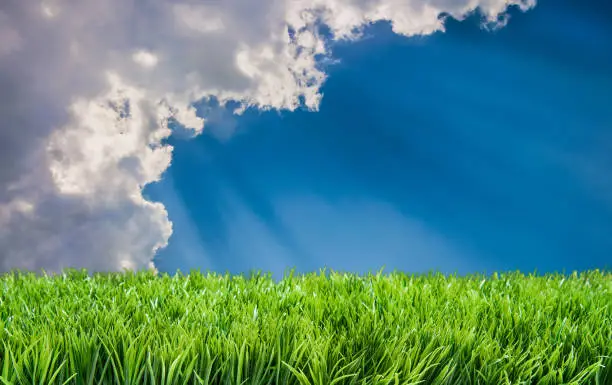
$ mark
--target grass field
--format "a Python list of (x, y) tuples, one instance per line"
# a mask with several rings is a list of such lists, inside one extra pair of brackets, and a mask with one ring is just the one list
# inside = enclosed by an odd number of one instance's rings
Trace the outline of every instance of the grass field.
[(0, 384), (315, 384), (319, 385), (350, 384), (612, 384), (612, 272), (592, 271), (569, 275), (525, 275), (517, 272), (497, 275), (445, 276), (441, 274), (409, 275), (396, 272), (361, 276), (329, 272), (297, 276), (289, 275), (277, 283), (269, 276), (254, 274), (249, 277), (198, 273), (157, 276), (150, 272), (87, 275), (85, 271), (70, 270), (61, 275), (49, 276), (15, 272), (0, 277)]

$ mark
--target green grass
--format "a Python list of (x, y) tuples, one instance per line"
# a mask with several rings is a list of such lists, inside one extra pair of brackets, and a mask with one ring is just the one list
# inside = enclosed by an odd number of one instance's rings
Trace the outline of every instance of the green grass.
[(612, 273), (597, 270), (566, 276), (560, 274), (540, 276), (515, 273), (458, 277), (432, 273), (418, 276), (396, 273), (361, 276), (336, 273), (288, 276), (276, 284), (269, 275), (233, 276), (192, 271), (189, 275), (157, 276), (150, 272), (87, 275), (85, 271), (68, 270), (62, 275), (48, 276), (14, 271), (0, 278), (0, 384), (311, 384), (315, 385), (368, 384), (612, 384)]

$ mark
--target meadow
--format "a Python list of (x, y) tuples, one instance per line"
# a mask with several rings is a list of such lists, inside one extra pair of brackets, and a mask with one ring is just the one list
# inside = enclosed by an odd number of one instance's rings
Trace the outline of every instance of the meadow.
[(61, 274), (51, 275), (14, 271), (0, 276), (0, 384), (140, 384), (273, 384), (326, 385), (359, 384), (391, 385), (424, 384), (612, 384), (612, 272), (596, 270), (569, 274), (527, 275), (515, 272), (461, 276), (434, 273), (410, 275), (398, 272), (359, 275), (325, 271), (303, 275), (288, 274), (276, 283), (269, 274), (225, 275), (195, 271), (172, 276), (150, 272), (90, 274), (83, 270), (68, 270)]

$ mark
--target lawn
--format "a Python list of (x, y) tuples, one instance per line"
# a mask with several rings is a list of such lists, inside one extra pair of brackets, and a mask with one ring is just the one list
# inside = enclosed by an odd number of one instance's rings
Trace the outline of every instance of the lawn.
[(612, 384), (612, 272), (597, 270), (570, 274), (526, 275), (519, 272), (463, 276), (436, 274), (411, 275), (399, 272), (358, 275), (327, 271), (305, 275), (288, 274), (279, 282), (257, 272), (248, 276), (193, 272), (186, 275), (157, 275), (151, 272), (93, 274), (69, 269), (62, 274), (50, 275), (14, 271), (0, 277), (0, 384), (235, 384), (381, 384)]

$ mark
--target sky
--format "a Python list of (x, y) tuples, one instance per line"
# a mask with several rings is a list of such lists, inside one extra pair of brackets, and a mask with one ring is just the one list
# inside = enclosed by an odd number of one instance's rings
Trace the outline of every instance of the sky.
[(414, 273), (436, 270), (447, 274), (517, 270), (544, 273), (612, 267), (612, 40), (612, 6), (602, 1), (528, 0), (342, 0), (182, 1), (6, 0), (0, 8), (0, 272), (15, 269), (58, 271), (69, 266), (96, 271), (151, 268), (171, 273), (196, 269), (238, 274), (258, 270), (280, 277), (291, 267), (301, 274), (325, 268), (360, 273), (398, 270)]

